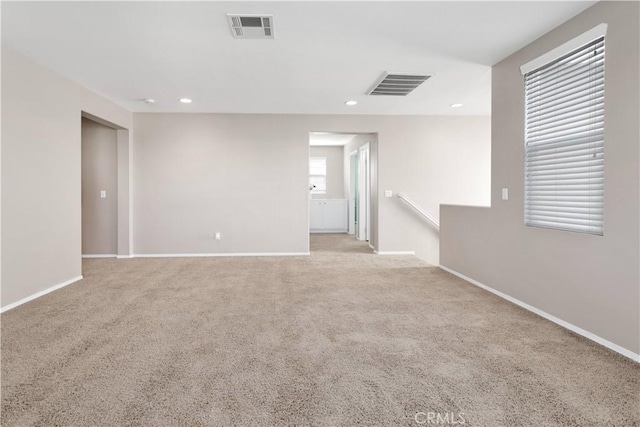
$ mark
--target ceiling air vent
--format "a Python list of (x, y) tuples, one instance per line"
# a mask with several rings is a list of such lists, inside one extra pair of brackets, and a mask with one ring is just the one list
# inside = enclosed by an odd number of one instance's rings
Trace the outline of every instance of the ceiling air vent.
[(405, 74), (397, 74), (384, 73), (367, 95), (405, 96), (407, 95), (432, 76), (427, 75)]
[(228, 21), (231, 28), (232, 34), (235, 38), (273, 38), (273, 15), (249, 15), (227, 14)]

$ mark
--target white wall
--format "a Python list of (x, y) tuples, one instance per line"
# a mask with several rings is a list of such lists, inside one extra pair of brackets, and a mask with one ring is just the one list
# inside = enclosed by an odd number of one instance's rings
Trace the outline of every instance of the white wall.
[[(419, 206), (438, 221), (440, 216), (440, 204), (464, 204), (480, 206), (489, 206), (491, 182), (490, 142), (491, 134), (490, 117), (425, 117), (421, 118), (399, 118), (393, 125), (393, 144), (379, 144), (380, 166), (379, 174), (381, 218), (394, 219), (385, 223), (380, 232), (380, 237), (384, 244), (379, 249), (383, 251), (415, 250), (418, 256), (435, 265), (439, 265), (439, 233), (395, 195), (399, 192), (408, 196)], [(394, 198), (384, 198), (384, 190), (393, 190)], [(386, 133), (380, 133), (380, 140), (384, 137)]]
[(310, 157), (325, 157), (327, 162), (327, 190), (326, 194), (312, 194), (313, 199), (345, 199), (344, 186), (344, 181), (343, 146), (311, 146), (309, 152)]
[(20, 54), (2, 46), (2, 225), (2, 264), (1, 303), (3, 307), (81, 275), (81, 112), (85, 111), (129, 129), (131, 124), (131, 113), (71, 81), (39, 65)]
[[(420, 219), (397, 199), (384, 199), (379, 196), (386, 189), (405, 192), (437, 217), (440, 202), (475, 204), (488, 204), (489, 188), (489, 117), (247, 115), (199, 114), (135, 114), (134, 198), (135, 252), (139, 254), (175, 253), (257, 252), (303, 252), (308, 250), (308, 132), (377, 133), (378, 163), (377, 250), (382, 251), (414, 251), (433, 264), (438, 264), (438, 236)], [(212, 239), (217, 230), (224, 236), (218, 243)]]
[[(492, 207), (483, 209), (449, 206), (442, 207), (441, 256), (443, 265), (635, 353), (640, 354), (640, 155), (638, 119), (640, 115), (639, 23), (640, 9), (638, 2), (600, 2), (574, 18), (496, 65), (493, 70)], [(530, 227), (524, 226), (524, 131), (524, 87), (520, 66), (603, 22), (608, 24), (606, 40), (605, 113), (605, 176), (604, 237)], [(509, 201), (501, 201), (500, 196), (502, 186), (509, 188)]]
[[(308, 134), (278, 123), (273, 117), (266, 115), (253, 116), (200, 114), (135, 114), (134, 199), (134, 242), (136, 254), (251, 253), (308, 253), (308, 186), (309, 157)], [(221, 241), (213, 240), (216, 232), (221, 232)]]

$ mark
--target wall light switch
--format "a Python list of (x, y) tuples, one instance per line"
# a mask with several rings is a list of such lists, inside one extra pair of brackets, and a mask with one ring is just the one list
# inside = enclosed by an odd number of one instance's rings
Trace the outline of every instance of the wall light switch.
[(508, 188), (502, 188), (502, 200), (508, 200)]
[(385, 190), (384, 195), (387, 198), (389, 198), (393, 196), (393, 194), (392, 190)]
[(106, 197), (106, 192), (105, 190), (101, 190), (100, 193), (100, 198), (105, 199)]
[(221, 234), (220, 232), (216, 232), (215, 235), (215, 240), (221, 240)]

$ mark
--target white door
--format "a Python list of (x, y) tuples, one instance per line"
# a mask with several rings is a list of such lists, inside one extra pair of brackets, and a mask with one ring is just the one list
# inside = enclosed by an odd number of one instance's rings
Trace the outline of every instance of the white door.
[(365, 185), (365, 199), (366, 211), (365, 234), (365, 238), (368, 243), (370, 240), (370, 235), (371, 223), (370, 219), (371, 211), (371, 196), (370, 192), (371, 186), (370, 179), (371, 175), (370, 170), (370, 156), (369, 143), (366, 146), (366, 156)]
[(349, 217), (348, 226), (348, 233), (352, 235), (356, 234), (356, 218), (357, 196), (357, 149), (349, 155), (349, 190), (348, 213)]
[(358, 212), (357, 216), (358, 220), (357, 235), (357, 240), (369, 240), (369, 202), (370, 198), (369, 171), (369, 143), (368, 143), (360, 147), (358, 154)]

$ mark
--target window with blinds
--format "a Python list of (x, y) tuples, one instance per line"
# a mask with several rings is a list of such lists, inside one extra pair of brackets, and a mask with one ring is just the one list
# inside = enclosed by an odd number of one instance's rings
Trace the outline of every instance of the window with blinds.
[(311, 157), (309, 165), (309, 187), (312, 194), (326, 194), (326, 171), (327, 167), (326, 162), (326, 157)]
[(605, 40), (602, 36), (545, 65), (526, 73), (525, 80), (525, 225), (603, 235), (604, 147), (604, 98)]

